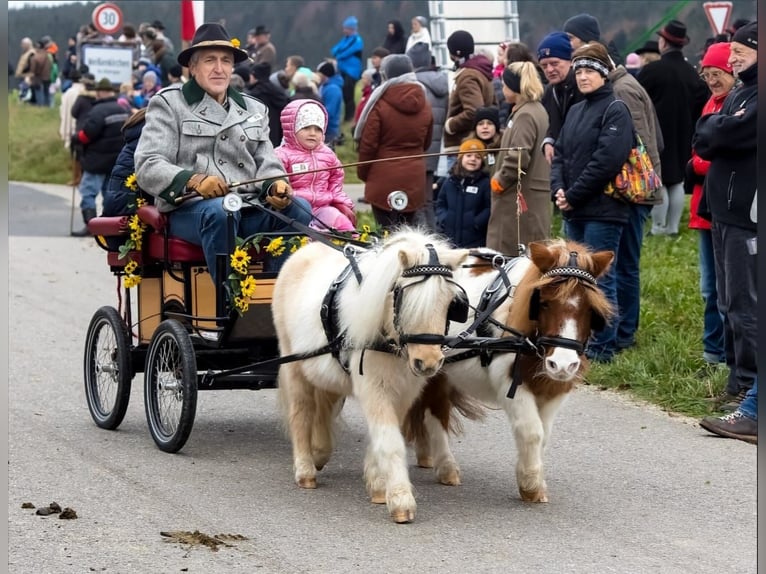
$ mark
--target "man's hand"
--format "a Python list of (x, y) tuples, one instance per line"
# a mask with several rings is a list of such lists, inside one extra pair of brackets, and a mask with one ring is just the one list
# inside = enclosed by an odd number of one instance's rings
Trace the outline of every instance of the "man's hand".
[(552, 160), (554, 156), (554, 152), (555, 150), (553, 144), (547, 143), (543, 145), (544, 155), (547, 162), (550, 166), (552, 164)]
[(220, 197), (229, 192), (228, 184), (218, 176), (202, 174), (194, 174), (187, 183), (187, 188), (197, 192), (203, 197), (207, 199), (211, 198)]
[(558, 208), (562, 211), (567, 211), (572, 209), (566, 198), (564, 189), (558, 189), (555, 194), (555, 203)]
[(289, 184), (283, 180), (276, 180), (268, 189), (265, 198), (269, 205), (278, 210), (284, 210), (291, 202), (292, 190)]

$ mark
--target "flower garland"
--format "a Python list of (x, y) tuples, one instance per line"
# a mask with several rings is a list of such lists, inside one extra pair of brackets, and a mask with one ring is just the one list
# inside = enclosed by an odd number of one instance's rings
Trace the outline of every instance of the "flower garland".
[[(146, 229), (146, 224), (141, 221), (136, 212), (128, 218), (128, 230), (131, 232), (128, 238), (119, 248), (118, 258), (123, 259), (127, 258), (127, 262), (124, 267), (125, 278), (123, 283), (125, 287), (129, 289), (138, 285), (141, 281), (141, 277), (140, 272), (137, 272), (139, 265), (129, 254), (133, 251), (141, 251), (143, 235)], [(138, 196), (138, 186), (135, 173), (131, 173), (126, 179), (124, 183), (125, 187), (134, 193), (134, 199), (128, 201), (127, 207), (136, 210), (146, 204), (146, 200)]]

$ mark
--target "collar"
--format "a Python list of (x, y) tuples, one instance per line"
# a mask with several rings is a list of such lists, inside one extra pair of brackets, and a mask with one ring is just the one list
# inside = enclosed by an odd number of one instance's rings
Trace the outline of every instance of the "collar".
[[(185, 99), (188, 104), (194, 104), (200, 102), (204, 97), (206, 93), (196, 81), (194, 78), (190, 78), (183, 86), (181, 90)], [(245, 101), (240, 92), (229, 86), (227, 90), (227, 96), (243, 109), (248, 109)]]
[(738, 77), (744, 85), (753, 85), (757, 83), (757, 73), (758, 63), (756, 62), (748, 68), (740, 73)]

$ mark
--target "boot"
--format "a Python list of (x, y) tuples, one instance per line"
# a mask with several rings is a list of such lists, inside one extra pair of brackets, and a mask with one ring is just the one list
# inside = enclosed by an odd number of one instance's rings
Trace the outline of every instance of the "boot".
[(89, 221), (97, 216), (96, 209), (91, 208), (87, 208), (82, 210), (82, 215), (85, 226), (84, 228), (78, 231), (72, 231), (70, 236), (79, 237), (85, 237), (91, 235), (87, 227)]
[(72, 162), (72, 179), (66, 184), (70, 186), (75, 186), (79, 185), (81, 180), (82, 174), (82, 169), (80, 161), (75, 158)]

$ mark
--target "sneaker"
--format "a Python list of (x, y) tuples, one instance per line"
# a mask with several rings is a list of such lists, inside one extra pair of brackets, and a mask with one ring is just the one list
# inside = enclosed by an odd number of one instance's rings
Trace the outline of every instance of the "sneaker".
[(733, 395), (726, 391), (727, 390), (723, 390), (716, 395), (709, 397), (705, 397), (705, 402), (709, 403), (713, 406), (717, 407), (723, 404), (727, 403), (736, 399), (738, 395)]
[(720, 417), (705, 417), (699, 423), (702, 428), (714, 434), (725, 437), (738, 439), (753, 444), (757, 444), (757, 440), (758, 422), (747, 417), (739, 410), (735, 410), (734, 412)]
[(737, 396), (719, 406), (719, 410), (723, 412), (733, 412), (737, 410), (745, 398), (747, 390), (743, 389), (744, 390), (740, 390)]

